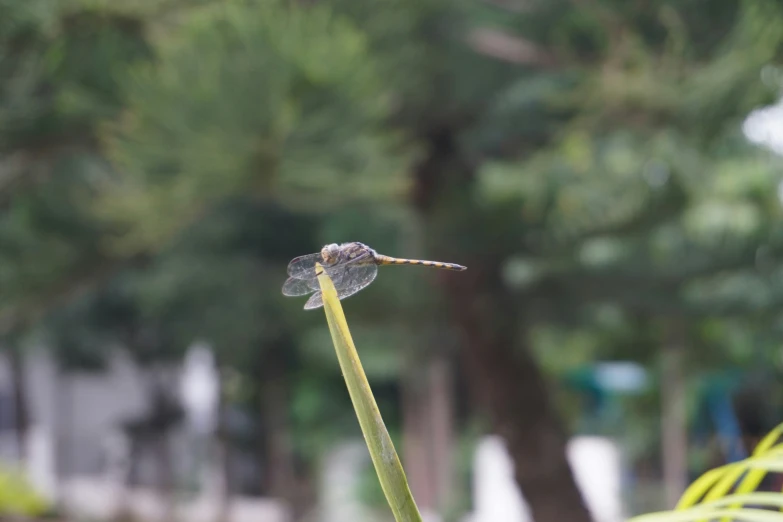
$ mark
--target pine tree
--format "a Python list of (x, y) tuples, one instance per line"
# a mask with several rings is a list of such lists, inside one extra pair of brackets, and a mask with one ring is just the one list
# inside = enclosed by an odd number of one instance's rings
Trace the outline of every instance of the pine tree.
[[(6, 159), (30, 148), (27, 141), (79, 136), (87, 153), (45, 155), (46, 184), (27, 184), (38, 177), (18, 174), (4, 210), (0, 226), (2, 310), (34, 309), (65, 281), (69, 290), (81, 267), (91, 273), (128, 256), (161, 252), (190, 224), (205, 223), (213, 209), (242, 196), (317, 217), (316, 238), (347, 231), (371, 233), (394, 244), (383, 224), (400, 225), (416, 212), (427, 253), (469, 265), (469, 271), (439, 278), (450, 309), (452, 327), (464, 335), (462, 356), (476, 396), (514, 456), (518, 482), (538, 521), (589, 519), (564, 458), (565, 435), (530, 347), (532, 329), (541, 324), (591, 320), (591, 308), (608, 303), (627, 315), (692, 321), (721, 312), (742, 316), (772, 310), (780, 299), (774, 265), (781, 247), (777, 190), (780, 164), (744, 143), (738, 126), (749, 110), (773, 100), (781, 86), (771, 67), (783, 58), (783, 10), (773, 0), (660, 0), (628, 5), (611, 1), (479, 2), (432, 0), (362, 3), (333, 0), (312, 5), (237, 0), (215, 3), (186, 2), (173, 22), (147, 42), (137, 13), (111, 11), (96, 24), (93, 12), (54, 16), (11, 2), (18, 23), (0, 25), (4, 50), (21, 40), (29, 51), (0, 57), (0, 69), (13, 71), (0, 86), (1, 120), (0, 145)], [(384, 285), (398, 304), (372, 300), (360, 316), (370, 325), (421, 308), (421, 298), (403, 295)], [(67, 60), (86, 49), (94, 52), (86, 72)], [(98, 191), (97, 205), (59, 195)], [(90, 27), (112, 26), (110, 32), (65, 31), (88, 20)], [(126, 70), (125, 66), (151, 55), (155, 64)], [(60, 186), (52, 172), (77, 172)]]

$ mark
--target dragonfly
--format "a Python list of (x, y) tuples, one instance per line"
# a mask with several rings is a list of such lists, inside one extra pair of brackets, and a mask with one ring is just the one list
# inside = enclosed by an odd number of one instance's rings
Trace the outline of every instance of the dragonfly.
[(320, 263), (333, 282), (339, 299), (344, 299), (355, 294), (369, 285), (375, 280), (380, 265), (419, 265), (454, 271), (465, 271), (466, 267), (458, 264), (423, 260), (396, 258), (379, 254), (373, 249), (359, 241), (340, 244), (333, 243), (324, 246), (320, 252), (296, 257), (289, 264), (287, 268), (288, 277), (282, 288), (282, 293), (287, 296), (303, 296), (312, 294), (304, 306), (305, 310), (316, 309), (323, 306), (323, 297), (315, 270), (315, 264)]

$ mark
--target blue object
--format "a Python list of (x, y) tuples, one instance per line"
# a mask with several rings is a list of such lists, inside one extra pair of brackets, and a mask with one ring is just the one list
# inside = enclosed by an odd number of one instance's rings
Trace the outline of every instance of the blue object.
[(732, 395), (741, 382), (740, 376), (733, 372), (713, 376), (707, 379), (704, 391), (704, 403), (718, 436), (721, 440), (724, 451), (724, 456), (727, 462), (735, 462), (747, 458), (747, 452), (742, 443), (742, 434), (738, 419), (733, 407)]

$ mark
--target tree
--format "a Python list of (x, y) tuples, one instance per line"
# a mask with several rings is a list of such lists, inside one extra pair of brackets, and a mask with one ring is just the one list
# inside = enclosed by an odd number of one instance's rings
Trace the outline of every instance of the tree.
[(1, 3), (0, 40), (0, 195), (0, 343), (13, 362), (20, 446), (23, 454), (27, 426), (20, 340), (25, 332), (53, 306), (67, 300), (85, 281), (102, 279), (108, 266), (120, 261), (104, 249), (101, 243), (112, 230), (95, 220), (84, 203), (94, 194), (93, 179), (110, 171), (97, 138), (97, 129), (102, 119), (112, 117), (120, 107), (120, 83), (129, 64), (149, 57), (149, 50), (139, 19), (118, 11), (90, 9), (79, 2), (54, 2), (35, 0), (31, 2), (5, 1)]
[[(774, 1), (654, 1), (639, 5), (561, 0), (527, 5), (421, 0), (379, 5), (333, 0), (312, 5), (237, 0), (217, 3), (184, 2), (178, 22), (117, 62), (125, 65), (154, 54), (154, 64), (118, 72), (99, 67), (75, 81), (58, 81), (56, 86), (72, 86), (65, 100), (110, 99), (98, 108), (55, 115), (94, 136), (99, 118), (112, 121), (90, 150), (102, 176), (81, 186), (99, 194), (85, 206), (57, 195), (71, 193), (51, 177), (39, 189), (53, 200), (24, 213), (25, 192), (17, 189), (0, 239), (32, 242), (0, 254), (3, 310), (38, 309), (62, 283), (70, 291), (81, 267), (91, 276), (127, 257), (155, 255), (159, 279), (149, 278), (145, 318), (185, 336), (201, 330), (233, 347), (304, 343), (283, 305), (243, 290), (242, 282), (259, 276), (270, 293), (287, 257), (312, 250), (337, 236), (367, 236), (378, 249), (400, 245), (403, 226), (418, 227), (424, 254), (469, 265), (465, 274), (398, 275), (396, 281), (438, 281), (444, 295), (421, 295), (382, 278), (362, 295), (356, 318), (376, 333), (399, 323), (416, 329), (402, 337), (404, 345), (438, 323), (463, 334), (463, 362), (480, 405), (509, 444), (520, 485), (538, 521), (588, 519), (564, 457), (565, 436), (533, 352), (535, 333), (552, 324), (601, 328), (597, 305), (616, 311), (623, 320), (657, 324), (684, 321), (695, 330), (706, 314), (746, 315), (775, 309), (780, 291), (767, 267), (781, 249), (776, 170), (738, 136), (738, 122), (749, 110), (772, 99), (775, 90), (759, 78), (762, 67), (781, 59), (781, 8)], [(172, 256), (166, 252), (189, 227), (226, 233), (214, 211), (235, 205), (239, 196), (260, 202), (258, 218), (281, 228), (266, 237), (263, 270), (246, 257)], [(108, 9), (119, 29), (102, 34), (111, 42), (136, 20), (170, 4), (152, 1), (133, 16)], [(29, 224), (69, 200), (56, 223), (76, 222), (65, 234)], [(273, 219), (275, 205), (314, 220), (291, 231)], [(0, 89), (24, 99), (0, 104), (1, 110), (43, 103), (32, 89)], [(212, 293), (235, 306), (226, 315), (204, 305)], [(30, 55), (37, 58), (52, 43), (40, 29)], [(85, 86), (109, 86), (110, 97), (83, 97)], [(46, 85), (24, 67), (12, 77)], [(269, 336), (290, 320), (293, 338)], [(188, 286), (206, 281), (189, 302)], [(439, 298), (444, 296), (448, 315), (436, 313)], [(266, 318), (256, 326), (245, 314)], [(147, 42), (134, 31), (130, 42)], [(107, 149), (113, 164), (102, 163)]]
[[(467, 274), (443, 275), (442, 284), (465, 338), (465, 362), (496, 430), (506, 438), (517, 465), (517, 479), (539, 521), (587, 518), (564, 457), (564, 436), (550, 403), (543, 378), (529, 352), (529, 330), (548, 310), (560, 319), (580, 311), (582, 303), (613, 302), (624, 310), (683, 311), (696, 306), (686, 290), (709, 275), (747, 267), (760, 244), (779, 249), (770, 222), (778, 215), (769, 195), (770, 171), (759, 170), (757, 182), (738, 185), (732, 195), (725, 193), (724, 178), (756, 161), (753, 154), (733, 152), (724, 165), (710, 157), (730, 143), (730, 127), (750, 109), (771, 99), (773, 92), (758, 80), (759, 69), (780, 55), (779, 6), (772, 2), (724, 2), (707, 12), (703, 3), (654, 2), (642, 8), (624, 9), (607, 2), (552, 2), (523, 9), (430, 0), (383, 7), (337, 2), (304, 8), (240, 2), (192, 22), (191, 46), (173, 47), (132, 92), (128, 126), (115, 133), (115, 150), (130, 174), (118, 191), (133, 202), (124, 218), (136, 223), (129, 241), (144, 245), (155, 242), (149, 217), (156, 211), (187, 219), (234, 192), (248, 191), (292, 204), (314, 205), (306, 189), (318, 186), (319, 209), (344, 207), (346, 184), (376, 200), (388, 196), (398, 177), (368, 174), (361, 161), (384, 166), (396, 151), (394, 137), (400, 130), (412, 184), (411, 202), (426, 223), (426, 251), (469, 265)], [(750, 210), (756, 221), (740, 231), (698, 220), (717, 198), (738, 215)], [(532, 285), (514, 288), (504, 277), (505, 267), (523, 257), (536, 273)], [(254, 64), (266, 64), (264, 97), (249, 99), (255, 68), (246, 59), (252, 53)], [(205, 78), (191, 76), (197, 54), (203, 69), (221, 71)], [(245, 47), (237, 47), (235, 34), (244, 36)]]

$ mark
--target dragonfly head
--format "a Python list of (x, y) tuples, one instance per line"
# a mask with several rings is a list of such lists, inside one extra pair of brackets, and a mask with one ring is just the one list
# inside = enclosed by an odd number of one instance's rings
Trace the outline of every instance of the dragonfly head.
[(339, 247), (336, 243), (332, 243), (327, 245), (322, 248), (321, 252), (321, 256), (324, 262), (328, 264), (334, 264), (338, 259)]

